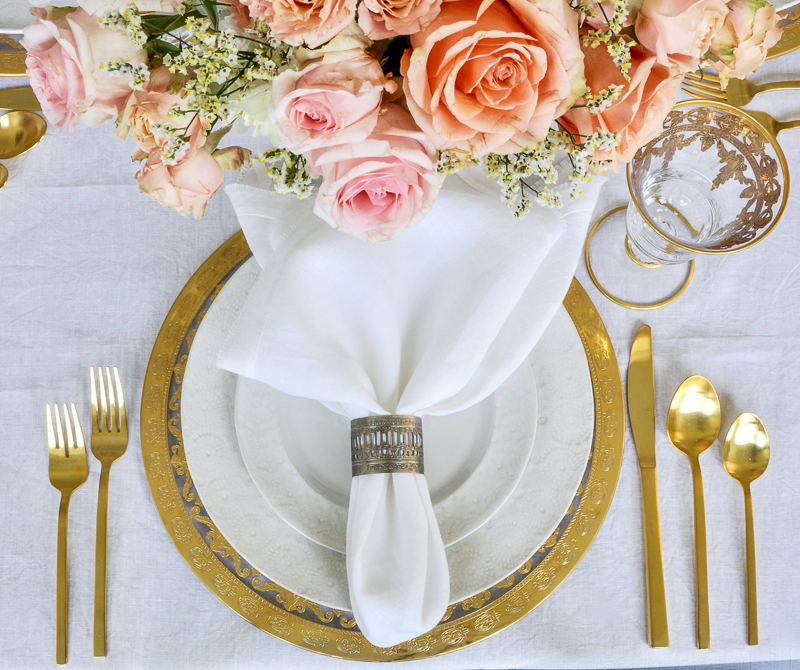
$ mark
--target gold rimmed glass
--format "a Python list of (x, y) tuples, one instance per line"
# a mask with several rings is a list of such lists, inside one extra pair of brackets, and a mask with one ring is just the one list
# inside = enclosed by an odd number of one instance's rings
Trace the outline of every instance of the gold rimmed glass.
[[(696, 256), (729, 254), (751, 247), (766, 237), (777, 225), (786, 207), (789, 194), (789, 170), (784, 154), (775, 137), (747, 112), (722, 102), (693, 100), (677, 103), (666, 119), (662, 134), (638, 150), (627, 167), (628, 188), (631, 200), (627, 207), (618, 207), (603, 215), (592, 227), (587, 238), (585, 257), (591, 279), (605, 296), (616, 303), (632, 309), (653, 309), (670, 303), (684, 291), (692, 277)], [(626, 235), (623, 245), (631, 261), (651, 271), (662, 266), (688, 264), (687, 274), (680, 289), (663, 300), (644, 304), (630, 302), (612, 294), (598, 279), (590, 261), (590, 247), (597, 228), (605, 221), (624, 210)]]

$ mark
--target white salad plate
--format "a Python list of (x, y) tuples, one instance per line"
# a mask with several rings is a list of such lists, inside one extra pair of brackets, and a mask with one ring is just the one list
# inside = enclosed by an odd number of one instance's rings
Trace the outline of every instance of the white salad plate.
[[(204, 317), (196, 333), (186, 367), (181, 399), (181, 410), (184, 450), (195, 486), (207, 512), (228, 542), (253, 566), (272, 581), (307, 599), (338, 609), (350, 610), (344, 555), (307, 538), (280, 517), (256, 486), (245, 464), (237, 438), (234, 418), (237, 377), (216, 367), (218, 353), (260, 269), (252, 258), (229, 279)], [(547, 540), (570, 507), (585, 470), (593, 439), (594, 409), (590, 375), (580, 338), (566, 311), (561, 307), (529, 358), (538, 398), (538, 416), (533, 447), (516, 488), (490, 519), (473, 532), (446, 548), (451, 580), (450, 602), (459, 601), (485, 590), (521, 566)], [(280, 403), (272, 421), (290, 420), (298, 409), (287, 407), (281, 415)], [(500, 464), (489, 476), (507, 477), (509, 468)], [(511, 411), (530, 411), (530, 399)], [(341, 449), (349, 460), (349, 439)], [(324, 489), (324, 481), (315, 485)]]

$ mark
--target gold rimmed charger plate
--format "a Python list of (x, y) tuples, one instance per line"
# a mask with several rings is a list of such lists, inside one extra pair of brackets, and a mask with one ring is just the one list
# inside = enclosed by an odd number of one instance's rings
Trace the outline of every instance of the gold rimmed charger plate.
[(365, 661), (411, 660), (436, 656), (475, 644), (509, 627), (532, 611), (557, 589), (584, 556), (597, 533), (611, 503), (621, 467), (625, 424), (622, 387), (618, 364), (604, 324), (584, 289), (575, 279), (563, 302), (581, 338), (591, 375), (595, 416), (593, 445), (583, 480), (565, 517), (547, 542), (513, 573), (486, 591), (449, 606), (440, 624), (429, 633), (390, 648), (378, 648), (368, 642), (358, 630), (352, 613), (320, 605), (290, 592), (253, 568), (218, 531), (194, 488), (184, 454), (181, 428), (180, 405), (183, 375), (195, 333), (208, 308), (234, 272), (252, 255), (241, 231), (218, 248), (187, 283), (172, 306), (156, 339), (145, 377), (141, 416), (142, 454), (151, 494), (167, 531), (182, 557), (206, 587), (236, 613), (262, 630), (293, 645), (328, 656)]
[(766, 58), (768, 60), (773, 59), (794, 51), (800, 48), (800, 4), (788, 9), (779, 12), (780, 20), (779, 25), (783, 30), (781, 37), (777, 44), (768, 51)]

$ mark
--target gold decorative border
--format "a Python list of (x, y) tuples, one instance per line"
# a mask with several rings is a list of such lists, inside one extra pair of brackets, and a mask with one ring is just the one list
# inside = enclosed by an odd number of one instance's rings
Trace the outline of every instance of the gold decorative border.
[(22, 45), (10, 35), (0, 34), (0, 77), (22, 77), (26, 76), (26, 65), (25, 61), (27, 53)]
[(781, 37), (776, 45), (769, 50), (766, 57), (767, 60), (773, 59), (794, 51), (800, 47), (800, 6), (796, 6), (789, 9), (780, 11), (779, 14), (781, 18), (779, 25), (783, 30)]
[(141, 409), (142, 456), (151, 494), (167, 531), (180, 554), (204, 585), (232, 610), (257, 627), (290, 644), (331, 657), (367, 661), (412, 660), (432, 657), (473, 645), (507, 628), (532, 611), (557, 589), (584, 556), (602, 524), (614, 494), (622, 462), (625, 421), (621, 378), (615, 354), (602, 320), (581, 285), (574, 279), (564, 301), (584, 346), (591, 374), (595, 409), (594, 442), (584, 477), (569, 511), (547, 542), (523, 565), (505, 579), (480, 594), (449, 606), (440, 624), (425, 635), (387, 649), (372, 646), (357, 629), (352, 613), (325, 607), (301, 597), (274, 583), (247, 563), (225, 539), (208, 516), (192, 482), (183, 451), (180, 417), (180, 398), (186, 361), (197, 327), (226, 280), (252, 255), (241, 231), (227, 241), (203, 263), (173, 303), (155, 342), (144, 380)]

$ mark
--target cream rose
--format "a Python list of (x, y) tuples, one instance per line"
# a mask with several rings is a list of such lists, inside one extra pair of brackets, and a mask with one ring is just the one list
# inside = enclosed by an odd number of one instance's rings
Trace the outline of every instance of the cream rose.
[(437, 150), (417, 127), (409, 113), (397, 105), (389, 104), (382, 109), (373, 133), (363, 142), (325, 148), (310, 153), (310, 166), (324, 177), (315, 202), (314, 212), (332, 226), (371, 242), (395, 239), (406, 228), (416, 225), (432, 208), (441, 185), (441, 179), (436, 171)]
[(396, 88), (395, 82), (387, 81), (378, 61), (361, 50), (324, 53), (322, 58), (306, 62), (300, 71), (285, 70), (272, 81), (272, 97), (274, 108), (274, 119), (284, 146), (297, 154), (330, 145), (359, 142), (365, 139), (376, 125), (383, 90)]
[(583, 59), (578, 36), (578, 15), (565, 0), (459, 0), (444, 3), (438, 16), (424, 31), (411, 37), (413, 52), (407, 51), (401, 62), (404, 89), (409, 110), (420, 127), (439, 149), (451, 149), (476, 157), (492, 152), (507, 153), (526, 149), (544, 138), (553, 120), (565, 112), (584, 90)]
[(740, 79), (757, 70), (764, 61), (768, 50), (777, 43), (781, 35), (781, 29), (777, 26), (779, 18), (774, 7), (766, 0), (729, 0), (729, 12), (722, 27), (711, 42), (705, 65), (712, 67), (718, 71), (723, 82), (732, 77)]
[(369, 37), (375, 40), (385, 39), (401, 35), (412, 35), (425, 29), (438, 15), (441, 8), (442, 0), (361, 0), (358, 9), (358, 24)]
[(629, 162), (637, 150), (660, 133), (663, 122), (674, 103), (683, 78), (683, 73), (658, 63), (657, 56), (638, 47), (632, 48), (630, 73), (631, 81), (627, 83), (603, 46), (595, 48), (585, 47), (587, 84), (595, 94), (613, 84), (624, 86), (623, 92), (612, 104), (599, 114), (594, 114), (579, 104), (558, 121), (579, 140), (581, 135), (587, 136), (601, 130), (620, 133), (621, 144), (612, 152), (596, 152), (594, 159), (610, 161), (612, 169), (618, 170), (620, 162)]
[(655, 53), (660, 64), (685, 72), (697, 69), (701, 58), (707, 51), (714, 35), (720, 30), (728, 13), (727, 0), (644, 0), (636, 19), (635, 28), (636, 38), (642, 46)]
[(266, 0), (241, 0), (242, 4), (247, 6), (251, 17), (268, 23), (275, 37), (293, 46), (306, 45), (311, 48), (316, 48), (329, 41), (355, 19), (356, 0)]
[(27, 73), (32, 87), (48, 120), (58, 129), (73, 129), (81, 119), (89, 126), (95, 126), (118, 115), (132, 92), (128, 80), (121, 77), (114, 77), (100, 70), (100, 64), (117, 58), (132, 64), (146, 63), (146, 53), (130, 41), (125, 33), (100, 27), (96, 18), (82, 9), (52, 8), (32, 11), (39, 21), (25, 28), (22, 44), (28, 51), (26, 59)]

